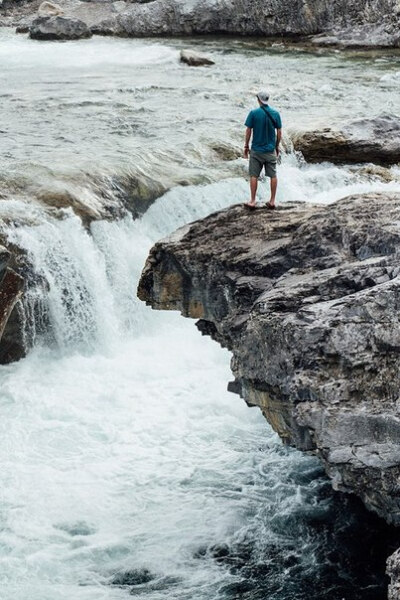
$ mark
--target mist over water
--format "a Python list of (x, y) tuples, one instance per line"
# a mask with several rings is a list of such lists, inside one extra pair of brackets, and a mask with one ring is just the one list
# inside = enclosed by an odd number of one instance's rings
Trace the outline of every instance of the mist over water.
[[(334, 494), (316, 459), (283, 447), (259, 412), (225, 390), (230, 377), (229, 353), (198, 333), (192, 322), (172, 313), (155, 313), (136, 299), (136, 285), (151, 244), (184, 224), (247, 198), (244, 161), (218, 162), (209, 147), (214, 140), (239, 143), (244, 115), (252, 105), (246, 89), (264, 82), (261, 67), (273, 74), (285, 73), (285, 86), (273, 84), (275, 96), (289, 123), (322, 119), (320, 99), (325, 98), (328, 113), (336, 108), (335, 94), (353, 93), (352, 116), (367, 114), (361, 92), (377, 85), (377, 100), (390, 109), (386, 91), (398, 69), (397, 58), (378, 63), (374, 57), (363, 62), (333, 55), (317, 56), (266, 50), (251, 43), (198, 42), (218, 57), (217, 69), (193, 71), (176, 63), (181, 41), (96, 40), (66, 44), (39, 44), (1, 32), (0, 55), (4, 63), (1, 111), (8, 110), (1, 175), (3, 200), (0, 204), (1, 225), (9, 240), (25, 250), (37, 273), (49, 283), (49, 292), (38, 289), (25, 297), (21, 308), (27, 316), (26, 335), (34, 338), (34, 349), (20, 362), (0, 367), (0, 583), (4, 600), (109, 600), (136, 597), (151, 600), (265, 600), (382, 600), (385, 596), (384, 563), (392, 545), (390, 530), (353, 500)], [(93, 221), (89, 229), (69, 207), (52, 212), (37, 194), (38, 188), (54, 194), (57, 186), (90, 190), (86, 202), (92, 203), (95, 175), (109, 176), (118, 170), (189, 179), (158, 198), (139, 220)], [(279, 201), (298, 200), (328, 203), (353, 192), (400, 189), (395, 169), (390, 183), (360, 174), (356, 168), (306, 165), (293, 155), (283, 156)], [(47, 321), (46, 333), (32, 331), (29, 315), (39, 303)], [(306, 90), (314, 94), (306, 107), (298, 107)], [(215, 182), (207, 185), (187, 185), (191, 180)], [(260, 185), (260, 200), (267, 196), (266, 184)], [(227, 98), (235, 98), (228, 111)]]

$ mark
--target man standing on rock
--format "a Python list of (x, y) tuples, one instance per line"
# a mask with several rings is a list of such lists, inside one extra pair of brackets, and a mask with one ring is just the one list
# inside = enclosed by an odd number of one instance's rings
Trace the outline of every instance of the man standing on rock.
[(249, 162), (249, 168), (251, 200), (244, 206), (253, 210), (256, 206), (256, 195), (259, 177), (263, 167), (265, 168), (265, 173), (270, 179), (271, 196), (269, 202), (265, 205), (269, 209), (275, 209), (275, 201), (277, 186), (276, 164), (280, 152), (279, 148), (282, 132), (282, 126), (280, 114), (268, 105), (269, 95), (266, 91), (261, 91), (256, 95), (259, 103), (259, 108), (251, 111), (247, 117), (245, 124), (246, 128), (244, 152), (244, 158), (249, 158), (249, 146), (252, 135), (252, 143)]

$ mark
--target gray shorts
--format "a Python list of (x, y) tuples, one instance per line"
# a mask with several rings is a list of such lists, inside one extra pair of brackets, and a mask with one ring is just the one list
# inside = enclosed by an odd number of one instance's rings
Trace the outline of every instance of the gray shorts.
[(265, 172), (266, 176), (272, 178), (276, 177), (276, 172), (277, 156), (275, 151), (268, 153), (262, 153), (251, 150), (250, 154), (249, 165), (249, 177), (259, 177), (261, 173), (263, 167), (265, 167)]

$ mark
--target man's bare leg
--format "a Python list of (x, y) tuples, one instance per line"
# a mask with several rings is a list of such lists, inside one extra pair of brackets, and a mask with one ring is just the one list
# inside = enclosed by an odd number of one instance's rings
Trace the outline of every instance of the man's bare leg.
[(251, 199), (249, 203), (249, 205), (254, 206), (256, 205), (256, 195), (258, 184), (258, 178), (256, 177), (250, 177), (250, 183)]
[(275, 206), (275, 202), (277, 187), (278, 181), (277, 177), (272, 177), (270, 180), (270, 185), (271, 195), (269, 203), (270, 206)]

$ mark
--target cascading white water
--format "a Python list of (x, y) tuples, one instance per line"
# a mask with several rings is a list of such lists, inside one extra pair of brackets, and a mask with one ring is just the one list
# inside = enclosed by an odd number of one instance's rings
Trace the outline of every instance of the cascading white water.
[[(284, 591), (286, 574), (302, 568), (305, 581), (319, 573), (324, 537), (308, 527), (308, 515), (321, 520), (332, 510), (332, 496), (319, 497), (328, 486), (315, 460), (284, 449), (259, 413), (248, 409), (240, 399), (225, 392), (229, 377), (229, 354), (198, 334), (192, 323), (174, 314), (152, 312), (134, 297), (138, 277), (152, 242), (183, 224), (242, 199), (247, 190), (246, 182), (236, 179), (206, 186), (176, 188), (157, 201), (139, 221), (93, 222), (90, 234), (69, 210), (61, 221), (42, 214), (42, 221), (35, 226), (9, 227), (9, 240), (26, 249), (37, 273), (49, 282), (48, 302), (50, 325), (57, 346), (46, 347), (46, 339), (38, 340), (39, 346), (19, 363), (0, 368), (1, 390), (0, 453), (7, 458), (0, 473), (1, 496), (0, 579), (7, 600), (22, 600), (28, 592), (31, 600), (125, 598), (131, 592), (152, 600), (163, 598), (234, 598), (244, 579), (236, 565), (268, 562), (271, 552), (278, 564), (270, 564), (271, 598), (287, 599), (305, 593), (298, 581)], [(318, 195), (321, 187), (333, 189), (342, 172), (330, 166), (297, 169), (295, 189)], [(294, 168), (290, 161), (281, 193), (290, 197)], [(254, 590), (265, 589), (255, 576)]]

